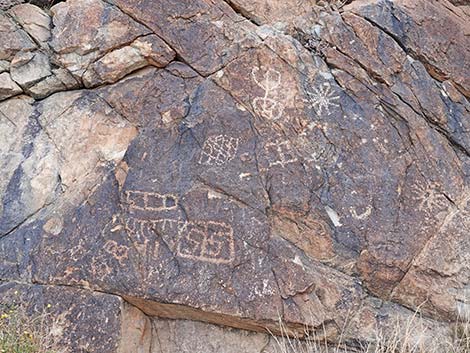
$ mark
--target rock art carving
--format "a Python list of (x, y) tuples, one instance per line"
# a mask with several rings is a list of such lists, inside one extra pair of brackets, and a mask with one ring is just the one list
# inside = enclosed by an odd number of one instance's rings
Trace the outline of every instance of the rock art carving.
[(219, 166), (223, 165), (234, 158), (237, 152), (239, 143), (239, 139), (225, 135), (219, 135), (210, 136), (204, 143), (198, 163), (212, 166), (213, 165)]
[(178, 199), (175, 195), (169, 194), (164, 195), (157, 193), (153, 192), (137, 191), (126, 191), (126, 199), (130, 211), (134, 210), (151, 211), (165, 211), (176, 210), (178, 207)]
[(268, 142), (265, 146), (265, 150), (267, 153), (269, 158), (272, 156), (276, 157), (274, 159), (270, 159), (269, 167), (279, 166), (283, 168), (288, 164), (297, 162), (298, 160), (295, 154), (295, 150), (292, 147), (290, 141), (286, 140), (273, 140), (275, 141)]
[(136, 247), (140, 254), (147, 260), (155, 259), (158, 257), (159, 247), (159, 243), (156, 238), (156, 235), (153, 229), (152, 221), (144, 220), (133, 217), (129, 217), (125, 222), (125, 228), (129, 236), (133, 243)]
[(325, 111), (329, 115), (331, 114), (330, 107), (337, 107), (340, 105), (332, 101), (340, 99), (340, 96), (335, 96), (330, 84), (329, 83), (325, 83), (317, 89), (313, 85), (310, 90), (306, 90), (308, 98), (307, 100), (304, 100), (310, 108), (314, 109), (317, 115), (321, 116)]
[(433, 183), (428, 185), (418, 184), (412, 185), (412, 193), (418, 202), (418, 209), (425, 212), (434, 211), (444, 211), (448, 206), (448, 200), (440, 190), (437, 184)]
[(234, 258), (234, 247), (233, 230), (231, 226), (223, 222), (205, 221), (198, 221), (194, 222), (186, 222), (180, 227), (179, 234), (179, 239), (177, 249), (177, 254), (182, 257), (197, 260), (221, 264), (226, 263), (230, 263)]
[(281, 83), (281, 74), (277, 71), (273, 69), (268, 69), (260, 79), (260, 68), (256, 67), (252, 69), (252, 76), (256, 84), (263, 89), (265, 93), (263, 97), (256, 97), (253, 101), (253, 107), (256, 113), (265, 118), (271, 121), (277, 120), (281, 117), (285, 107), (276, 99), (276, 89), (280, 87)]
[(338, 158), (338, 154), (334, 145), (328, 142), (322, 131), (313, 124), (310, 124), (298, 135), (297, 144), (299, 146), (300, 150), (304, 152), (304, 159), (307, 164), (313, 164), (319, 167), (326, 167), (335, 164)]
[[(178, 197), (172, 194), (160, 194), (155, 192), (137, 191), (126, 191), (127, 207), (129, 211), (150, 211), (147, 213), (143, 212), (141, 217), (130, 216), (125, 221), (125, 228), (139, 252), (148, 260), (158, 258), (159, 243), (156, 237), (171, 234), (175, 239), (175, 252), (178, 256), (194, 260), (215, 263), (230, 263), (234, 258), (234, 247), (233, 228), (228, 224), (210, 220), (184, 221), (179, 218), (178, 214), (172, 214), (178, 207)], [(170, 211), (165, 213), (157, 213), (153, 211)], [(162, 218), (163, 214), (167, 217)], [(145, 215), (149, 216), (148, 220)]]
[(372, 212), (372, 208), (371, 206), (367, 206), (364, 211), (364, 212), (358, 214), (356, 207), (350, 207), (350, 211), (354, 219), (363, 220), (368, 218), (371, 214)]

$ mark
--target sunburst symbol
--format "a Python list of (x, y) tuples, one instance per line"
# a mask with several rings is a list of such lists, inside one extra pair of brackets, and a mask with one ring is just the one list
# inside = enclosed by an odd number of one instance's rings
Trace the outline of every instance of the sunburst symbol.
[(313, 108), (318, 115), (322, 115), (324, 111), (329, 115), (331, 114), (330, 107), (337, 107), (340, 105), (332, 101), (340, 99), (340, 96), (335, 96), (330, 84), (325, 82), (323, 85), (318, 88), (318, 89), (312, 86), (310, 90), (306, 90), (308, 97), (307, 104), (308, 102), (309, 107)]

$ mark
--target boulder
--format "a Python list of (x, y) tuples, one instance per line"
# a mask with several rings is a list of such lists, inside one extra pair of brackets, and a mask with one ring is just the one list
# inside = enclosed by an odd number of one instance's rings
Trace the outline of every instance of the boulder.
[[(99, 325), (85, 319), (59, 334), (75, 351), (95, 352), (272, 352), (279, 343), (271, 334), (307, 338), (310, 334), (323, 342), (342, 343), (346, 352), (377, 342), (377, 332), (394, 337), (397, 324), (408, 327), (411, 320), (420, 330), (412, 342), (438, 348), (447, 341), (449, 323), (469, 315), (470, 245), (470, 88), (469, 11), (448, 1), (358, 0), (343, 4), (319, 2), (297, 6), (295, 1), (241, 0), (134, 1), (70, 0), (52, 6), (50, 39), (45, 32), (47, 16), (32, 5), (18, 5), (0, 17), (0, 31), (7, 33), (0, 41), (0, 181), (0, 281), (6, 289), (22, 283), (21, 292), (39, 291), (60, 299), (58, 289), (67, 288), (67, 298), (85, 302), (99, 296), (105, 303), (98, 311), (118, 326), (104, 327), (96, 346), (76, 348), (69, 337), (91, 337), (84, 325)], [(130, 314), (131, 333), (118, 325)]]

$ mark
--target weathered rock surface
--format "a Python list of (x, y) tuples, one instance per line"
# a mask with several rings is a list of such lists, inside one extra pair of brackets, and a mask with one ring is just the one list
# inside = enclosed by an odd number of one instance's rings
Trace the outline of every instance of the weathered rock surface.
[(2, 300), (18, 305), (26, 305), (25, 309), (33, 315), (44, 315), (49, 322), (53, 343), (62, 348), (61, 352), (73, 353), (78, 352), (148, 352), (151, 342), (146, 338), (151, 329), (151, 322), (142, 312), (126, 303), (121, 297), (75, 288), (7, 283), (0, 285), (0, 293)]
[[(305, 327), (334, 342), (342, 336), (350, 350), (375, 339), (374, 329), (392, 330), (396, 320), (406, 322), (418, 310), (425, 315), (416, 319), (428, 345), (448, 334), (445, 323), (470, 314), (470, 67), (469, 14), (467, 6), (456, 6), (448, 1), (358, 0), (340, 8), (305, 2), (266, 0), (111, 1), (67, 0), (44, 12), (31, 4), (15, 6), (0, 15), (0, 271), (1, 287), (52, 299), (89, 303), (104, 302), (94, 322), (85, 315), (61, 332), (62, 345), (68, 346), (75, 334), (97, 346), (71, 346), (73, 352), (269, 352), (274, 344), (265, 331), (279, 333), (279, 318), (291, 334), (303, 334)], [(96, 341), (86, 325), (105, 329)], [(115, 326), (101, 327), (103, 318)], [(94, 304), (80, 308), (86, 313)], [(122, 330), (131, 321), (131, 331)]]

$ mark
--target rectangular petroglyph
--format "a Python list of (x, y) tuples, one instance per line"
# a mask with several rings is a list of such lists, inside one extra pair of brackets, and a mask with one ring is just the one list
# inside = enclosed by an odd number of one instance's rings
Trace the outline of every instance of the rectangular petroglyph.
[[(152, 211), (175, 211), (179, 208), (178, 197), (172, 194), (160, 194), (156, 192), (136, 191), (126, 191), (127, 210), (150, 211), (152, 212), (140, 212), (138, 217), (132, 216), (127, 218), (124, 223), (127, 232), (142, 254), (156, 259), (158, 251), (158, 237), (169, 236), (171, 239), (169, 243), (173, 243), (176, 255), (184, 258), (214, 263), (230, 263), (234, 258), (234, 240), (232, 227), (228, 224), (211, 220), (189, 221), (181, 220), (177, 212), (166, 213), (165, 218), (161, 218)], [(151, 249), (147, 248), (150, 243), (154, 244)]]
[(130, 211), (134, 210), (149, 211), (167, 211), (176, 210), (178, 207), (178, 200), (177, 196), (170, 194), (161, 194), (153, 192), (137, 191), (126, 191), (126, 199)]
[(234, 247), (233, 230), (231, 226), (223, 222), (205, 221), (200, 221), (196, 222), (187, 222), (180, 228), (179, 235), (179, 239), (177, 249), (177, 255), (185, 258), (221, 264), (233, 262), (234, 256)]

